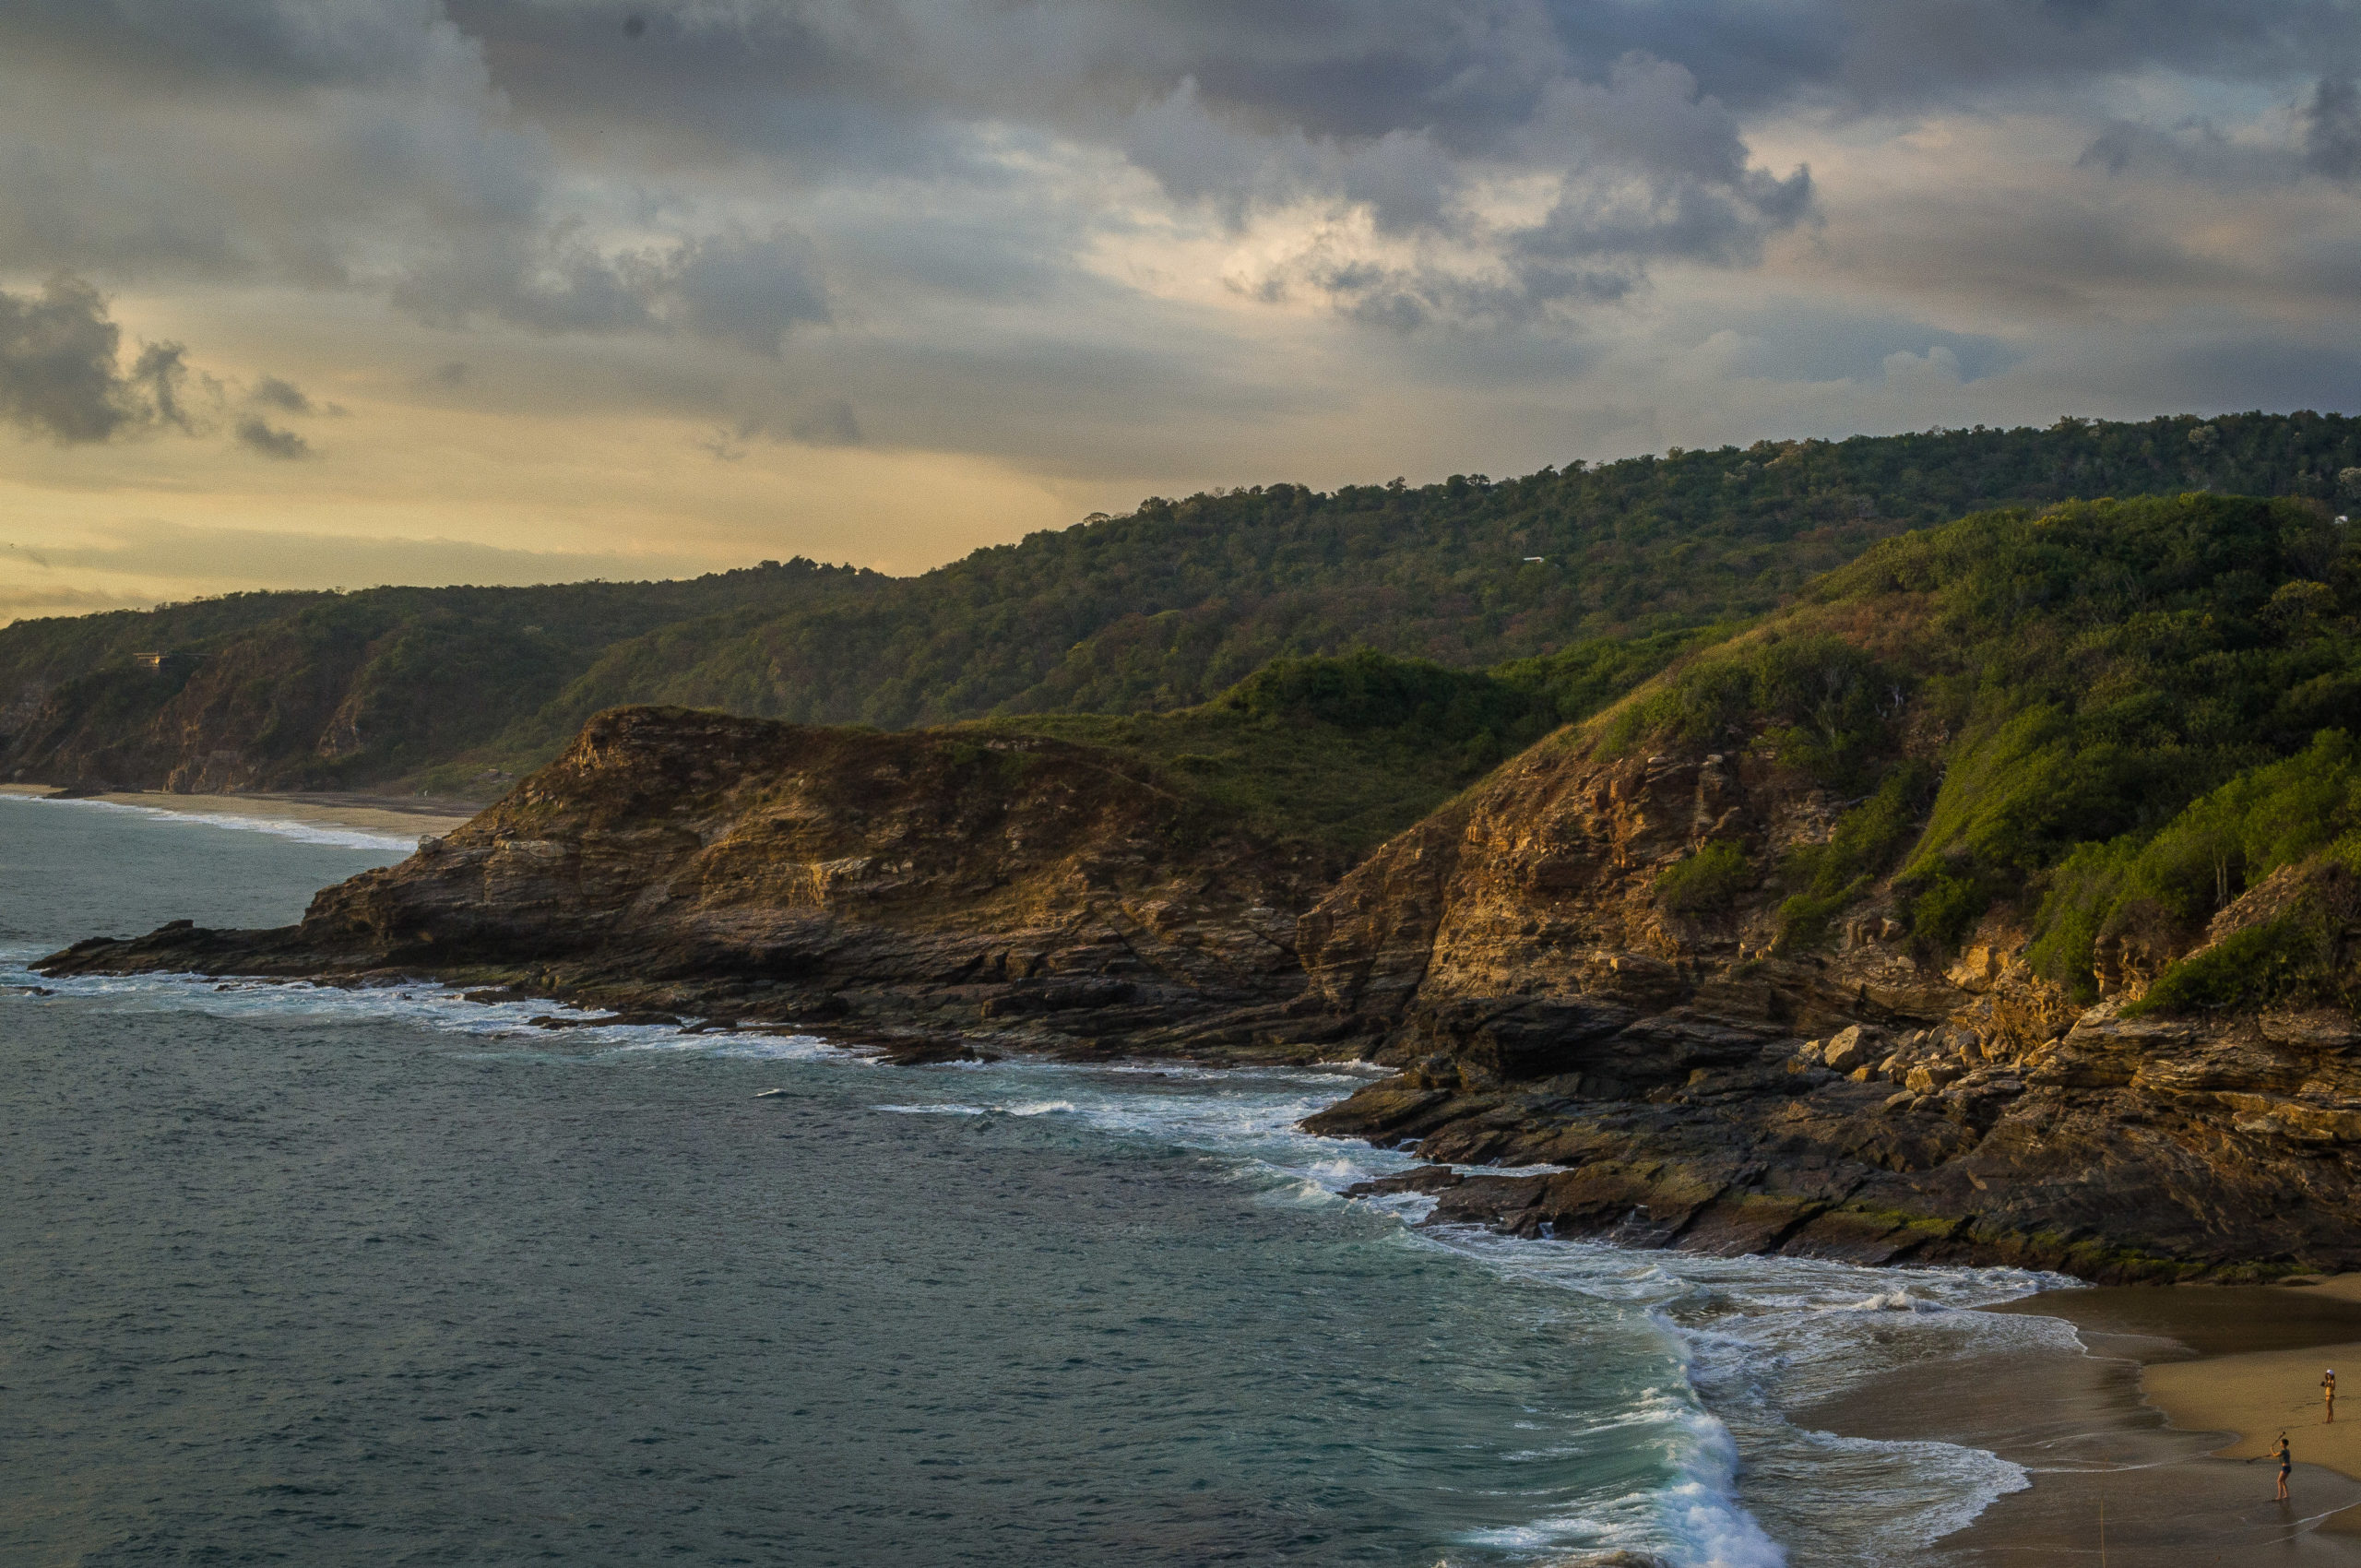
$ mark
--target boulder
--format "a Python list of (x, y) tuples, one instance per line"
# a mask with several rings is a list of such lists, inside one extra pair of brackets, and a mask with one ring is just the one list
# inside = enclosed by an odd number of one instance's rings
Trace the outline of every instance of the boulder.
[(1939, 1059), (1921, 1063), (1912, 1066), (1901, 1080), (1910, 1091), (1921, 1095), (1933, 1093), (1964, 1075), (1964, 1070), (1957, 1061)]
[(1880, 1054), (1881, 1038), (1872, 1027), (1856, 1024), (1841, 1030), (1829, 1039), (1822, 1051), (1822, 1062), (1832, 1070), (1847, 1074), (1870, 1064)]

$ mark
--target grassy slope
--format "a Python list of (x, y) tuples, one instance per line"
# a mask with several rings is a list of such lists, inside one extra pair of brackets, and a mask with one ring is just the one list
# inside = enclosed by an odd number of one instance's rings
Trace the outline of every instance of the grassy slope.
[(1919, 939), (1937, 950), (1955, 944), (1995, 902), (2012, 902), (2035, 927), (2036, 968), (2081, 995), (2092, 995), (2094, 950), (2129, 933), (2169, 952), (2199, 941), (2211, 916), (2280, 867), (2325, 852), (2361, 859), (2361, 766), (2349, 735), (2361, 728), (2361, 543), (2312, 505), (2208, 494), (1988, 513), (1886, 542), (1816, 585), (1802, 603), (1643, 690), (1607, 721), (1606, 744), (1744, 736), (1858, 800), (1831, 844), (1797, 853), (1779, 868), (1791, 941), (1816, 941), (1833, 914), (1892, 871)]
[(1582, 719), (1688, 650), (1727, 635), (1719, 628), (1580, 645), (1556, 656), (1474, 671), (1374, 653), (1275, 660), (1213, 702), (1158, 715), (1018, 715), (980, 721), (979, 728), (1038, 733), (1107, 748), (1266, 836), (1310, 840), (1347, 864), (1415, 823), (1506, 759), (1562, 723)]

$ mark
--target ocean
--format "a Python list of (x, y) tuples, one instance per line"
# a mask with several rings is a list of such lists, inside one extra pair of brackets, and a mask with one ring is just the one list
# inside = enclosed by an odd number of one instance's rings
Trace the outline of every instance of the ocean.
[(428, 984), (359, 991), (173, 978), (42, 981), (26, 963), (82, 935), (292, 921), (315, 888), (407, 853), (408, 843), (336, 829), (0, 795), (0, 1560), (12, 1564), (792, 1563), (813, 1567), (1542, 1563), (1616, 1546), (1727, 1567), (1910, 1563), (2027, 1476), (1992, 1455), (1940, 1443), (1869, 1443), (1815, 1431), (1812, 1404), (1896, 1367), (2010, 1345), (2073, 1343), (2056, 1319), (1960, 1311), (2058, 1282), (2011, 1270), (1876, 1270), (1791, 1260), (1717, 1259), (1419, 1229), (1423, 1202), (1340, 1196), (1408, 1156), (1299, 1134), (1294, 1123), (1367, 1080), (1367, 1070), (1218, 1072), (1022, 1062), (895, 1069), (806, 1039), (528, 1023), (547, 1005), (477, 1005)]

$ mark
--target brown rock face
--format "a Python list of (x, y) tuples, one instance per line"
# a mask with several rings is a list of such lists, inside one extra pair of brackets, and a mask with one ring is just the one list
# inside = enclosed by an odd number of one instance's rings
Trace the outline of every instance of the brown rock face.
[[(2123, 1020), (2115, 999), (2084, 1012), (2025, 968), (2021, 937), (1995, 920), (1945, 971), (1902, 942), (1885, 889), (1867, 892), (1824, 954), (1775, 952), (1776, 885), (1736, 892), (1722, 908), (1675, 912), (1656, 892), (1664, 870), (1710, 841), (1738, 844), (1766, 883), (1784, 849), (1825, 838), (1840, 802), (1744, 751), (1606, 758), (1564, 736), (1521, 757), (1470, 797), (1378, 851), (1299, 923), (1312, 981), (1382, 1060), (1406, 1070), (1310, 1121), (1312, 1130), (1414, 1146), (1435, 1162), (1564, 1166), (1560, 1173), (1507, 1178), (1419, 1172), (1417, 1186), (1441, 1194), (1436, 1219), (1724, 1252), (1776, 1251), (1877, 1262), (2008, 1262), (2120, 1280), (2361, 1267), (2361, 1037), (2348, 1014)], [(2124, 932), (2114, 951), (2118, 986), (2134, 995), (2175, 953), (2153, 929)]]
[(1239, 836), (1156, 784), (1123, 775), (1102, 753), (1050, 741), (806, 728), (680, 710), (638, 708), (601, 714), (564, 755), (472, 821), (403, 862), (323, 891), (299, 926), (263, 933), (171, 928), (130, 944), (88, 943), (47, 961), (53, 973), (101, 968), (345, 976), (399, 971), (627, 1008), (772, 1021), (825, 1020), (832, 1035), (888, 1040), (981, 1036), (1049, 1050), (1167, 1049), (1242, 1056), (1309, 1054), (1323, 1028), (1284, 1010), (1305, 988), (1294, 954), (1294, 918), (1333, 878), (1335, 867)]
[[(2300, 909), (2338, 942), (2361, 944), (2361, 882), (2334, 865), (2274, 874), (2195, 934), (2127, 925), (2110, 950), (2118, 992), (2085, 1011), (2027, 969), (2022, 935), (1999, 916), (1940, 964), (1906, 941), (1888, 887), (1867, 887), (1819, 952), (1779, 950), (1777, 864), (1788, 849), (1824, 840), (1845, 803), (1748, 748), (1607, 757), (1569, 734), (1540, 745), (1350, 871), (1261, 840), (1087, 746), (979, 734), (815, 730), (667, 708), (602, 714), (561, 758), (450, 837), (320, 895), (300, 926), (253, 933), (171, 927), (133, 942), (91, 941), (43, 962), (48, 972), (160, 969), (333, 978), (419, 975), (658, 1015), (819, 1029), (925, 1062), (992, 1042), (1065, 1054), (1182, 1054), (1237, 1063), (1361, 1054), (1403, 1069), (1309, 1122), (1313, 1131), (1411, 1145), (1432, 1162), (1557, 1167), (1517, 1176), (1426, 1169), (1399, 1182), (1437, 1195), (1437, 1218), (1651, 1246), (1795, 1253), (1872, 1262), (2008, 1262), (2111, 1279), (2250, 1277), (2361, 1267), (2361, 1028), (2344, 1010), (2126, 1018), (2122, 1010), (2183, 942), (2213, 944)], [(1665, 871), (1716, 844), (1714, 883), (1669, 897)]]

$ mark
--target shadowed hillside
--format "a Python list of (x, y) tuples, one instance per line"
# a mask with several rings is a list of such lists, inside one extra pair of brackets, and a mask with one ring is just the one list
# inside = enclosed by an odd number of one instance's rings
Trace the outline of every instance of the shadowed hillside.
[[(1364, 1058), (1401, 1069), (1310, 1119), (1311, 1130), (1416, 1146), (1433, 1164), (1369, 1186), (1432, 1195), (1438, 1218), (1640, 1246), (2067, 1269), (2091, 1279), (2266, 1278), (2361, 1265), (2361, 547), (2317, 502), (2189, 494), (1992, 511), (1880, 543), (1743, 632), (1596, 644), (1483, 672), (1373, 653), (1275, 661), (1211, 703), (1161, 715), (1009, 716), (906, 731), (790, 725), (673, 707), (609, 709), (495, 806), (405, 861), (323, 891), (299, 925), (252, 932), (170, 925), (136, 940), (96, 937), (42, 961), (47, 973), (172, 971), (387, 981), (409, 975), (611, 1008), (640, 1022), (689, 1017), (871, 1043), (914, 1063), (995, 1049), (1260, 1063)], [(1630, 686), (1584, 723), (1549, 727)]]
[[(1992, 505), (2207, 490), (2333, 500), (2361, 481), (2361, 425), (2340, 416), (2257, 414), (2117, 424), (2066, 421), (2048, 430), (1971, 431), (1683, 452), (1499, 481), (1465, 475), (1430, 486), (1353, 486), (1328, 494), (1285, 483), (1144, 504), (1136, 512), (983, 551), (916, 579), (793, 566), (669, 584), (252, 596), (165, 612), (24, 624), (0, 632), (0, 693), (9, 694), (7, 775), (59, 784), (218, 789), (390, 786), (469, 791), (552, 756), (598, 709), (652, 701), (793, 719), (898, 726), (1026, 713), (1137, 714), (1207, 703), (1271, 660), (1370, 650), (1468, 670), (1552, 655), (1588, 639), (1622, 638), (1753, 617), (1881, 539)], [(143, 672), (120, 662), (132, 651), (188, 651), (206, 659)]]

